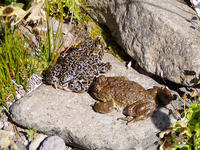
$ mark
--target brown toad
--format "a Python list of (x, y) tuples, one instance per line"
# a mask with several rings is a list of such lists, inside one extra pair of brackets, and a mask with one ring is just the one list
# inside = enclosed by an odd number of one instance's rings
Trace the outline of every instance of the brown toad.
[(105, 77), (104, 75), (100, 75), (93, 84), (91, 88), (91, 90), (92, 94), (102, 102), (96, 102), (93, 107), (96, 112), (104, 113), (108, 113), (112, 111), (115, 107), (116, 106), (120, 106), (124, 108), (123, 112), (126, 117), (124, 118), (119, 118), (127, 121), (127, 123), (128, 123), (132, 121), (143, 120), (147, 118), (152, 115), (157, 106), (157, 99), (160, 98), (168, 99), (172, 99), (172, 95), (171, 95), (170, 91), (165, 88), (162, 88), (154, 86), (154, 88), (148, 91), (142, 87), (142, 86), (137, 83), (133, 81), (126, 80), (125, 77)]

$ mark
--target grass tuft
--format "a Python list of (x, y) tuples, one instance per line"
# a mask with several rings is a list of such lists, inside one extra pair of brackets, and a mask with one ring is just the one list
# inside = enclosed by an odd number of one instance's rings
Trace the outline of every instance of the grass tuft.
[(0, 83), (2, 83), (0, 86), (0, 105), (8, 106), (6, 104), (6, 100), (10, 99), (15, 99), (16, 97), (15, 91), (16, 85), (13, 84), (14, 81), (17, 85), (22, 85), (25, 90), (27, 89), (28, 83), (28, 79), (32, 74), (33, 73), (35, 68), (34, 67), (35, 64), (32, 55), (32, 48), (29, 46), (32, 46), (28, 43), (28, 39), (26, 39), (15, 29), (12, 31), (5, 23), (5, 27), (4, 34), (5, 32), (4, 39), (0, 41), (0, 46), (1, 44), (0, 51), (0, 75), (1, 73), (0, 79)]

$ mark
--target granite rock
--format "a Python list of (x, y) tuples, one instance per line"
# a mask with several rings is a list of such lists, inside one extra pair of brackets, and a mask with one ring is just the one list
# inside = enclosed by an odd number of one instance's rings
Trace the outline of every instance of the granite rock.
[(200, 22), (197, 20), (192, 20), (193, 16), (197, 13), (182, 0), (177, 1), (171, 0), (97, 0), (89, 0), (88, 13), (101, 24), (103, 24), (107, 26), (111, 32), (114, 38), (117, 42), (133, 59), (137, 61), (140, 66), (148, 72), (182, 85), (190, 86), (195, 85), (200, 83), (199, 79), (200, 67), (200, 43), (199, 38), (200, 34), (199, 29)]
[[(174, 119), (169, 115), (169, 110), (165, 108), (158, 108), (153, 116), (143, 121), (134, 122), (127, 125), (123, 120), (116, 120), (124, 115), (120, 112), (116, 111), (106, 114), (101, 114), (94, 112), (90, 105), (95, 103), (95, 100), (87, 93), (77, 93), (62, 91), (64, 90), (55, 89), (51, 86), (43, 85), (41, 87), (27, 96), (15, 102), (10, 108), (11, 117), (14, 122), (19, 125), (28, 128), (35, 128), (37, 131), (42, 132), (48, 135), (57, 135), (64, 139), (67, 145), (70, 145), (84, 149), (97, 150), (97, 149), (104, 150), (128, 150), (132, 149), (143, 150), (152, 150), (156, 149), (156, 145), (153, 143), (157, 141), (157, 137), (156, 135), (159, 131), (168, 127)], [(151, 88), (155, 85), (160, 85), (150, 78), (139, 73), (131, 68), (127, 69), (124, 63), (119, 62), (116, 58), (109, 54), (105, 54), (104, 61), (109, 61), (112, 66), (112, 70), (105, 75), (110, 76), (126, 76), (128, 79), (133, 80), (139, 83), (147, 89)]]

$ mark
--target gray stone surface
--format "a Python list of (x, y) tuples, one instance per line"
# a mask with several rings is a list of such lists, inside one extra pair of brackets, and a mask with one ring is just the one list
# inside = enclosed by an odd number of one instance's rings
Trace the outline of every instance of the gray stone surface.
[(37, 134), (31, 142), (28, 148), (30, 150), (38, 150), (36, 149), (40, 147), (39, 146), (43, 140), (47, 137), (47, 135), (41, 134)]
[(13, 140), (14, 135), (15, 136), (13, 132), (12, 131), (0, 130), (0, 149), (3, 150), (26, 150), (26, 148), (21, 142)]
[[(177, 83), (190, 86), (199, 83), (200, 63), (200, 43), (199, 36), (200, 36), (199, 27), (200, 23), (198, 19), (196, 22), (190, 21), (196, 12), (182, 1), (170, 0), (97, 0), (89, 0), (89, 4), (88, 11), (94, 19), (96, 19), (99, 23), (104, 24), (109, 28), (117, 42), (129, 55), (139, 63), (139, 65), (147, 71)], [(192, 73), (194, 75), (187, 75)]]
[(58, 136), (51, 136), (47, 138), (41, 143), (41, 145), (38, 150), (67, 150), (65, 144), (64, 140)]
[[(64, 139), (67, 144), (73, 145), (84, 149), (97, 150), (135, 150), (133, 149), (142, 150), (155, 150), (157, 146), (153, 144), (157, 140), (156, 133), (169, 126), (170, 122), (174, 121), (168, 117), (168, 110), (164, 108), (158, 108), (156, 113), (151, 117), (146, 120), (127, 124), (121, 120), (116, 119), (123, 116), (121, 112), (115, 111), (108, 114), (100, 114), (93, 111), (90, 105), (96, 101), (87, 93), (78, 94), (61, 90), (57, 90), (50, 86), (42, 85), (41, 87), (29, 95), (15, 102), (10, 108), (11, 117), (13, 121), (22, 126), (29, 128), (34, 128), (39, 131), (49, 135), (57, 135)], [(111, 76), (122, 75), (141, 84), (146, 88), (150, 88), (158, 84), (150, 78), (140, 74), (131, 68), (127, 69), (124, 64), (120, 62), (110, 54), (106, 54), (104, 57), (105, 61), (111, 62), (112, 66), (112, 70), (107, 75)]]

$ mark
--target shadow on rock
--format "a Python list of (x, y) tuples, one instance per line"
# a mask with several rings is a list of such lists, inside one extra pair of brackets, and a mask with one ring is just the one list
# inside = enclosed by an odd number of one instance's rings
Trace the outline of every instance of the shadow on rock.
[(171, 124), (169, 116), (165, 111), (164, 113), (161, 107), (158, 107), (156, 111), (154, 111), (153, 115), (151, 117), (152, 122), (153, 122), (156, 127), (157, 128), (162, 131), (168, 128), (168, 126), (169, 128)]

